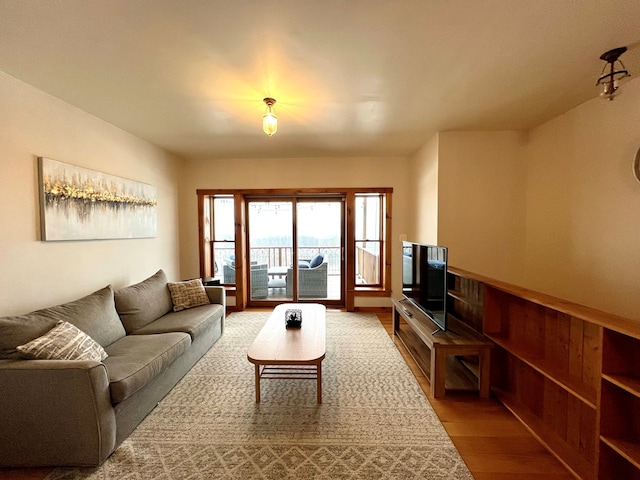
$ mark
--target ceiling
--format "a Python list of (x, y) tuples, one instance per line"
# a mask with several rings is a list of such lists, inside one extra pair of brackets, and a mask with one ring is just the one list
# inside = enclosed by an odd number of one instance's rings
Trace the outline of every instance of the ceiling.
[[(0, 0), (0, 70), (184, 158), (260, 158), (342, 156), (405, 156), (416, 152), (436, 131), (530, 129), (598, 95), (595, 82), (604, 64), (598, 57), (606, 50), (624, 45), (631, 47), (621, 58), (631, 73), (640, 76), (640, 0), (355, 0)], [(260, 130), (265, 96), (275, 97), (280, 130), (271, 138)]]

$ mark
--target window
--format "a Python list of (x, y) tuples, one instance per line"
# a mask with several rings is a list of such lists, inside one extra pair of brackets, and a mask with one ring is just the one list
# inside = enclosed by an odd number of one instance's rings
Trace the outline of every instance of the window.
[(356, 285), (381, 286), (381, 273), (383, 269), (384, 252), (383, 247), (384, 232), (383, 228), (384, 194), (375, 193), (355, 194), (355, 272), (356, 276), (355, 281)]
[[(288, 266), (292, 261), (294, 248), (303, 259), (308, 252), (297, 251), (309, 247), (304, 240), (290, 246), (289, 253), (269, 254), (267, 259), (254, 258), (264, 246), (258, 245), (255, 239), (250, 239), (250, 232), (255, 231), (256, 225), (249, 225), (247, 205), (258, 200), (265, 202), (281, 201), (286, 198), (303, 206), (317, 207), (316, 202), (329, 203), (332, 198), (343, 199), (341, 206), (343, 217), (338, 224), (345, 230), (339, 245), (323, 244), (323, 253), (335, 253), (335, 258), (329, 255), (328, 264), (337, 266), (332, 270), (328, 269), (329, 280), (338, 279), (339, 296), (328, 295), (324, 302), (344, 306), (348, 309), (355, 309), (355, 296), (389, 296), (391, 291), (391, 199), (393, 190), (389, 188), (356, 188), (338, 189), (328, 188), (324, 189), (220, 190), (198, 190), (200, 241), (200, 269), (202, 277), (215, 277), (228, 287), (228, 294), (236, 296), (236, 307), (243, 309), (256, 297), (249, 294), (255, 283), (249, 276), (251, 261), (266, 262), (272, 273), (267, 272), (269, 280), (283, 280), (275, 273), (274, 267)], [(293, 217), (294, 231), (306, 238), (305, 216), (301, 214)], [(262, 301), (276, 301), (275, 296), (278, 291), (275, 287), (267, 288), (267, 296)], [(243, 264), (243, 271), (235, 271), (236, 264)]]
[(204, 205), (204, 236), (205, 268), (206, 276), (215, 278), (226, 284), (235, 284), (234, 268), (235, 264), (235, 240), (234, 199), (233, 195), (214, 195), (206, 198)]

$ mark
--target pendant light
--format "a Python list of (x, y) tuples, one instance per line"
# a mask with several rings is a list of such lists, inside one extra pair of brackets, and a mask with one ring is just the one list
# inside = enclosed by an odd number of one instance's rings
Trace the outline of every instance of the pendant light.
[(603, 90), (600, 94), (600, 98), (611, 100), (619, 94), (619, 81), (631, 75), (625, 68), (619, 58), (623, 53), (627, 51), (627, 47), (620, 47), (608, 51), (602, 54), (599, 58), (607, 63), (603, 68), (601, 74), (595, 86), (602, 85)]
[(273, 106), (276, 102), (276, 100), (272, 98), (268, 97), (263, 99), (264, 102), (267, 106), (267, 112), (263, 115), (262, 119), (263, 131), (269, 136), (274, 135), (277, 131), (277, 126), (278, 120), (277, 116), (273, 112)]

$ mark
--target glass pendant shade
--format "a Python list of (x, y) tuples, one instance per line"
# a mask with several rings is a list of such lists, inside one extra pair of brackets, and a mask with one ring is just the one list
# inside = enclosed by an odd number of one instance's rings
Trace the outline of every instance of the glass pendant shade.
[(276, 115), (268, 111), (263, 117), (262, 124), (263, 122), (263, 131), (269, 136), (274, 135), (277, 131), (277, 124), (278, 120)]
[(620, 93), (617, 86), (615, 81), (611, 81), (603, 84), (603, 89), (599, 96), (604, 99), (611, 100)]
[(269, 136), (274, 135), (277, 131), (278, 117), (274, 114), (272, 110), (273, 104), (276, 103), (275, 99), (269, 98), (265, 98), (264, 101), (267, 105), (267, 113), (264, 114), (262, 118), (263, 131)]

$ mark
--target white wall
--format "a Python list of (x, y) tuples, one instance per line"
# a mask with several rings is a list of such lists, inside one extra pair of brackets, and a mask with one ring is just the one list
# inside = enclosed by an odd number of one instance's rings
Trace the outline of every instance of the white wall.
[(521, 132), (443, 132), (439, 133), (438, 176), (438, 244), (449, 246), (449, 263), (453, 266), (516, 284), (521, 283), (525, 244), (526, 188), (526, 138)]
[[(0, 72), (0, 163), (1, 167), (0, 190), (0, 315), (17, 314), (75, 299), (110, 284), (116, 288), (142, 280), (162, 267), (172, 279), (177, 279), (179, 274), (177, 219), (177, 181), (179, 160), (160, 149), (84, 112)], [(37, 169), (37, 156), (41, 156), (154, 185), (158, 188), (158, 237), (151, 239), (56, 242), (39, 241), (39, 219)]]
[[(180, 232), (182, 276), (187, 277), (199, 276), (197, 213), (196, 189), (255, 189), (308, 188), (393, 187), (392, 223), (393, 257), (394, 266), (399, 264), (401, 252), (397, 234), (406, 232), (410, 205), (408, 201), (408, 159), (401, 157), (385, 158), (323, 158), (319, 159), (299, 158), (209, 160), (192, 160), (186, 162), (184, 171), (180, 178)], [(367, 306), (390, 305), (389, 299), (375, 298), (356, 298), (356, 306)], [(400, 287), (400, 271), (396, 268), (393, 272), (392, 282), (395, 290)]]
[(533, 130), (530, 136), (527, 207), (526, 285), (531, 288), (627, 317), (640, 319), (639, 273), (640, 269), (640, 185), (632, 175), (632, 161), (640, 145), (640, 79), (624, 84), (621, 95), (611, 102), (596, 98)]

